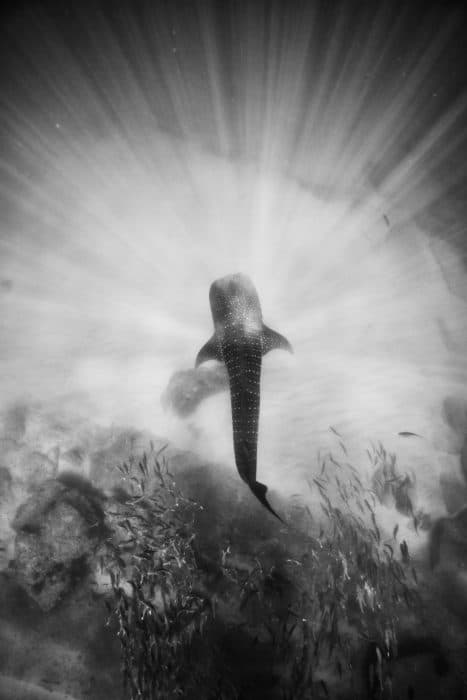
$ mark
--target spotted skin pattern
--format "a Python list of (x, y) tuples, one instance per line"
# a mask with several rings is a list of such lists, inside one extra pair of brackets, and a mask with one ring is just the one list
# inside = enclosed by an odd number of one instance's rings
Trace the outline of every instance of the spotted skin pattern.
[(228, 371), (231, 399), (234, 450), (236, 465), (240, 475), (263, 505), (278, 518), (265, 497), (267, 487), (256, 480), (258, 430), (260, 406), (260, 390), (262, 355), (278, 346), (292, 352), (290, 344), (284, 337), (268, 328), (263, 323), (259, 297), (250, 279), (242, 274), (228, 275), (212, 283), (210, 290), (210, 301), (215, 333), (198, 354), (196, 366), (209, 359), (214, 359), (224, 362)]

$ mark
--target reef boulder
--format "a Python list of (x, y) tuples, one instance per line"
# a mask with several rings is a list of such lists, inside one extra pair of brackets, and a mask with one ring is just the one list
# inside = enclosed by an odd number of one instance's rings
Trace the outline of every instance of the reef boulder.
[(46, 480), (19, 508), (11, 526), (16, 531), (15, 546), (14, 571), (18, 582), (43, 610), (51, 610), (73, 586), (87, 575), (90, 561), (106, 532), (103, 507), (104, 496), (86, 480), (74, 474), (63, 474), (57, 479)]

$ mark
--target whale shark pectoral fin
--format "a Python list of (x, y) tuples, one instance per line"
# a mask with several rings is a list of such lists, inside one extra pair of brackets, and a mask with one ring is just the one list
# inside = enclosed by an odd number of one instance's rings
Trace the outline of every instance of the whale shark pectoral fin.
[(251, 490), (263, 506), (276, 517), (280, 522), (285, 523), (280, 517), (273, 509), (270, 505), (266, 498), (267, 486), (257, 481), (249, 484)]
[(211, 360), (215, 360), (222, 361), (222, 358), (215, 335), (213, 335), (208, 341), (200, 350), (196, 358), (195, 367), (197, 367), (202, 363)]
[(285, 337), (263, 324), (262, 333), (262, 349), (263, 355), (274, 349), (281, 349), (286, 350), (291, 353), (293, 353), (293, 349), (290, 343)]

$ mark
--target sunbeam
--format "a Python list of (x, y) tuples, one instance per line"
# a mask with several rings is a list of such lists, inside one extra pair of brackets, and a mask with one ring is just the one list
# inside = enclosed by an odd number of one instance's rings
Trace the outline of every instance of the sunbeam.
[[(142, 5), (25, 9), (11, 15), (5, 29), (6, 53), (1, 119), (4, 147), (1, 161), (2, 235), (1, 277), (9, 283), (1, 295), (3, 336), (2, 351), (4, 397), (53, 395), (84, 389), (97, 395), (106, 383), (120, 405), (141, 403), (137, 419), (160, 429), (167, 421), (157, 401), (172, 372), (190, 365), (208, 323), (207, 290), (212, 279), (239, 269), (249, 274), (259, 288), (267, 316), (294, 338), (299, 369), (287, 371), (286, 386), (298, 385), (295, 400), (285, 398), (278, 413), (307, 424), (307, 434), (338, 419), (386, 434), (388, 420), (421, 422), (453, 387), (465, 384), (465, 282), (458, 250), (465, 224), (461, 212), (449, 231), (422, 225), (421, 217), (435, 205), (446, 211), (452, 191), (461, 188), (465, 175), (463, 159), (457, 157), (466, 140), (465, 118), (467, 106), (464, 76), (457, 66), (460, 11), (416, 13), (408, 7), (307, 3), (288, 9), (285, 4), (219, 7), (207, 4), (162, 6)], [(440, 319), (453, 341), (448, 348), (439, 331)], [(457, 281), (455, 299), (446, 282), (454, 275)], [(289, 443), (286, 420), (279, 441)]]

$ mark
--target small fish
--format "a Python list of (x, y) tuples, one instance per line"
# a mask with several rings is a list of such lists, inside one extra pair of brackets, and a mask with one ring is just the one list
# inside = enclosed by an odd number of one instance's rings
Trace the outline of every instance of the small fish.
[(404, 541), (400, 544), (400, 549), (402, 556), (402, 558), (404, 562), (408, 562), (409, 558), (409, 553), (408, 546), (406, 540), (402, 540)]
[(400, 431), (402, 432), (398, 432), (398, 435), (402, 437), (417, 437), (422, 438), (422, 436), (418, 434), (408, 431)]
[(380, 543), (380, 532), (376, 522), (376, 519), (373, 511), (371, 514), (371, 517), (378, 544)]
[(369, 511), (372, 515), (374, 514), (373, 510), (370, 504), (367, 499), (364, 499), (364, 502), (367, 507)]

